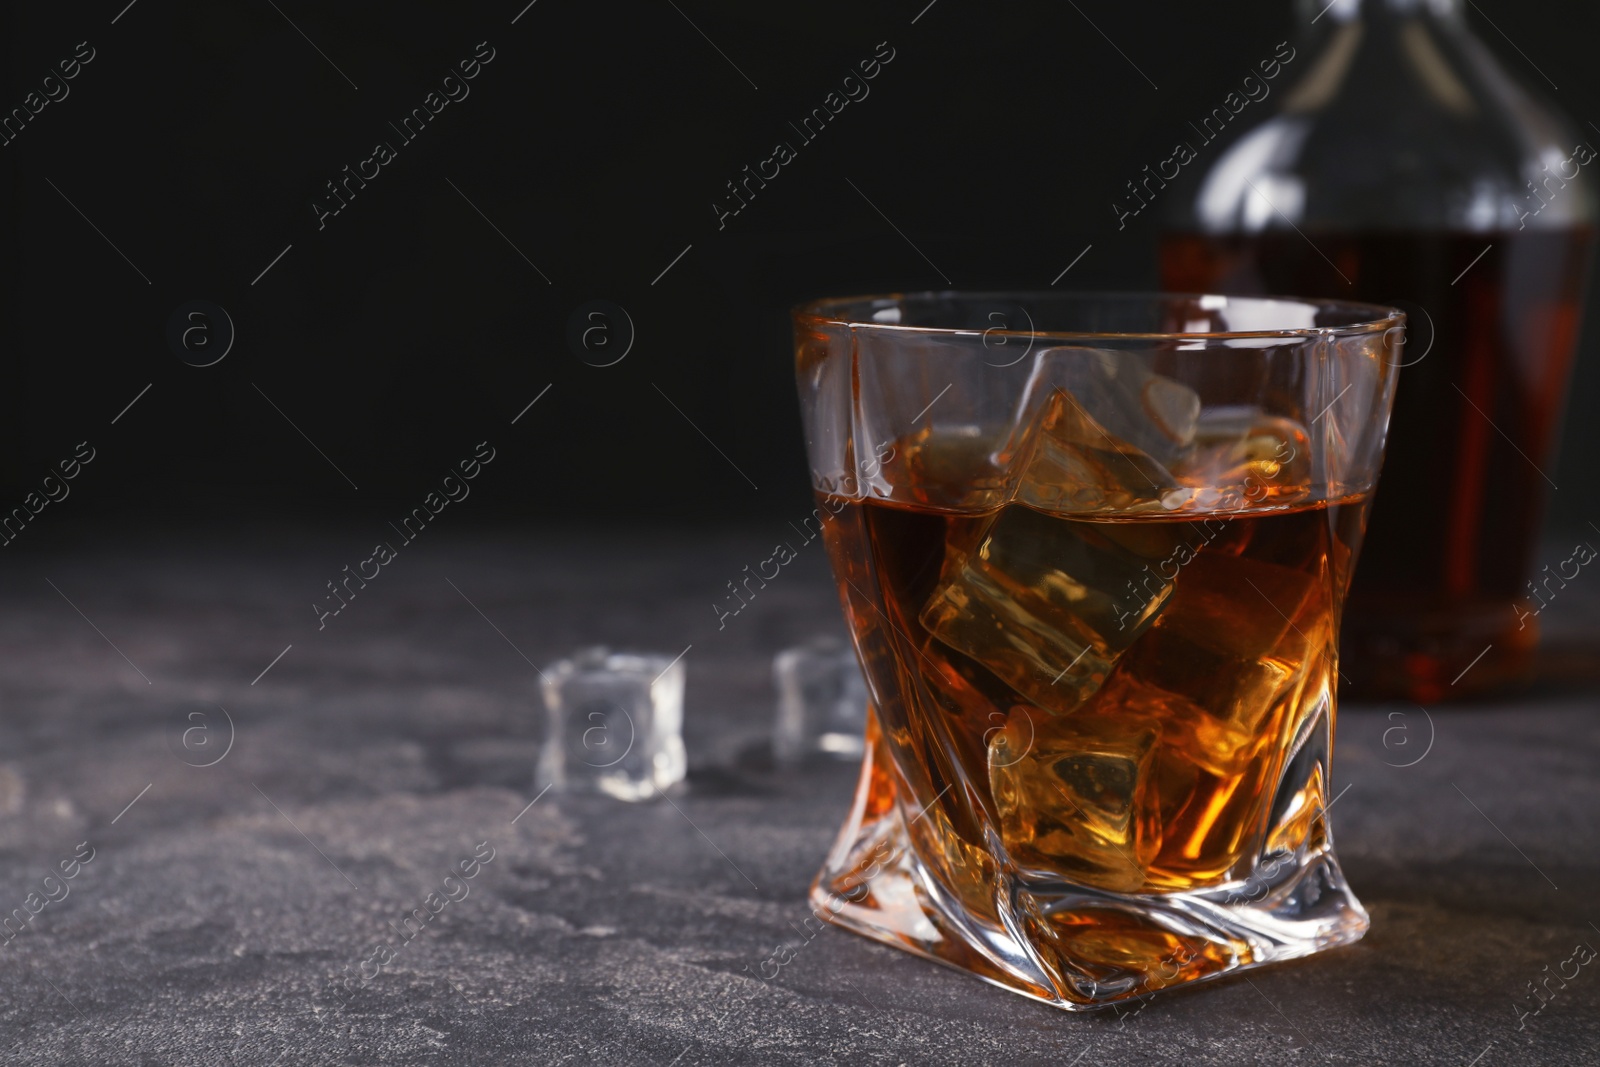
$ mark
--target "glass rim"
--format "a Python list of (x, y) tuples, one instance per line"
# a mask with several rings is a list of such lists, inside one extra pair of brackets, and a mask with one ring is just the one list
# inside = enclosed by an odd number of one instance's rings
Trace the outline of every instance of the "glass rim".
[[(1034, 290), (980, 290), (934, 289), (820, 298), (792, 306), (791, 315), (796, 325), (828, 324), (935, 337), (991, 336), (1074, 341), (1227, 341), (1235, 339), (1274, 338), (1288, 340), (1380, 334), (1404, 325), (1407, 315), (1399, 308), (1357, 301), (1287, 296), (1152, 291)], [(851, 305), (892, 305), (916, 299), (948, 299), (972, 302), (1036, 300), (1130, 302), (1156, 303), (1179, 300), (1245, 302), (1265, 305), (1283, 304), (1350, 313), (1357, 321), (1335, 326), (1290, 327), (1268, 330), (1135, 332), (1131, 331), (1015, 330), (997, 327), (981, 330), (881, 322), (832, 312)]]

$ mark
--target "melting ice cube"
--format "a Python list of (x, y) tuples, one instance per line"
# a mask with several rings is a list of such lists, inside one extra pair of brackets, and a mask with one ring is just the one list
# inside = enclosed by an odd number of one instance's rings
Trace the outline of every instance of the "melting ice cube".
[(659, 655), (614, 652), (604, 647), (591, 647), (550, 665), (541, 674), (547, 729), (536, 769), (536, 787), (579, 792), (598, 792), (629, 801), (654, 799), (675, 787), (686, 775), (686, 758), (681, 733), (685, 672), (683, 661)]
[(1173, 464), (1173, 472), (1183, 487), (1164, 496), (1163, 503), (1170, 511), (1185, 508), (1225, 510), (1265, 504), (1280, 504), (1303, 499), (1309, 494), (1311, 474), (1311, 451), (1308, 431), (1293, 419), (1265, 414), (1259, 407), (1231, 406), (1204, 410), (1197, 423), (1192, 447)]
[(1025, 698), (1047, 710), (1062, 712), (1077, 706), (1097, 689), (1120, 654), (1159, 616), (1172, 585), (1153, 564), (1162, 557), (1139, 554), (1165, 545), (1124, 538), (1122, 544), (1101, 532), (1116, 524), (1089, 523), (1046, 515), (1024, 506), (1009, 506), (997, 513), (972, 552), (947, 554), (938, 585), (922, 611), (921, 622), (939, 640), (983, 664)]
[(1143, 704), (1158, 703), (1174, 749), (1210, 773), (1224, 776), (1240, 773), (1245, 764), (1277, 740), (1268, 717), (1304, 674), (1305, 665), (1331, 638), (1332, 617), (1322, 583), (1313, 575), (1292, 567), (1219, 553), (1203, 552), (1181, 569), (1160, 620), (1119, 666), (1118, 678), (1107, 684), (1103, 698), (1114, 701), (1125, 679), (1136, 684), (1137, 697)]
[(1144, 883), (1146, 868), (1161, 844), (1161, 821), (1153, 774), (1160, 729), (1152, 720), (1136, 715), (1100, 715), (1090, 711), (1057, 718), (1020, 706), (1009, 714), (1005, 730), (996, 732), (990, 744), (990, 781), (1005, 845), (1019, 864), (1063, 871), (1083, 883), (1114, 891), (1135, 891)]
[[(1080, 347), (1058, 347), (1039, 351), (1024, 396), (1023, 405), (1038, 404), (1053, 394), (1066, 393), (1082, 413), (1115, 441), (1126, 443), (1165, 464), (1176, 458), (1192, 441), (1201, 409), (1198, 394), (1175, 380), (1151, 373), (1136, 354)], [(1091, 441), (1101, 447), (1104, 441)]]
[(1018, 499), (1036, 506), (1063, 512), (1121, 510), (1154, 503), (1180, 484), (1168, 468), (1190, 449), (1200, 411), (1199, 395), (1177, 381), (1148, 372), (1134, 356), (1086, 348), (1054, 348), (1039, 352), (1018, 415), (1019, 432), (1010, 451), (1021, 465)]

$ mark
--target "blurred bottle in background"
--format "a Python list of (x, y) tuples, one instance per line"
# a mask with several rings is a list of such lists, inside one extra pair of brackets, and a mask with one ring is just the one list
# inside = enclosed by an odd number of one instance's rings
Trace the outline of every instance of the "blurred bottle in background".
[(1396, 305), (1409, 312), (1410, 324), (1384, 468), (1344, 621), (1342, 667), (1351, 697), (1436, 701), (1482, 691), (1527, 674), (1538, 638), (1537, 608), (1549, 595), (1529, 581), (1579, 324), (1596, 214), (1596, 138), (1585, 137), (1506, 71), (1467, 25), (1457, 0), (1311, 0), (1297, 4), (1300, 33), (1269, 100), (1248, 109), (1233, 95), (1195, 131), (1202, 138), (1234, 119), (1225, 148), (1206, 164), (1197, 191), (1170, 197), (1162, 240), (1161, 279), (1168, 290), (1339, 297)]

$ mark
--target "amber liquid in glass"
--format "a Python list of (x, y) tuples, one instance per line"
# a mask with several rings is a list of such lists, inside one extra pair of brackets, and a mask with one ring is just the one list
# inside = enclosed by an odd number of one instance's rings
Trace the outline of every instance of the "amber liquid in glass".
[[(1129, 893), (1190, 890), (1248, 876), (1256, 858), (1305, 835), (1305, 825), (1326, 797), (1305, 797), (1301, 814), (1271, 825), (1272, 790), (1299, 727), (1323, 705), (1331, 717), (1339, 607), (1364, 523), (1365, 501), (1311, 502), (1183, 514), (1054, 514), (1018, 503), (964, 510), (944, 504), (823, 497), (824, 534), (874, 696), (879, 743), (894, 751), (918, 804), (929, 804), (909, 831), (968, 906), (992, 911), (993, 883), (977, 818), (1000, 829), (1001, 845), (1035, 879)], [(899, 443), (894, 483), (933, 503), (954, 500), (961, 492), (928, 479), (944, 465), (914, 442)]]
[(1162, 285), (1169, 290), (1281, 295), (1309, 293), (1404, 306), (1410, 319), (1382, 477), (1373, 504), (1371, 530), (1350, 596), (1343, 641), (1349, 696), (1401, 696), (1425, 702), (1488, 688), (1526, 673), (1538, 638), (1537, 617), (1520, 611), (1538, 533), (1580, 315), (1579, 305), (1593, 231), (1577, 229), (1483, 234), (1405, 232), (1272, 234), (1249, 236), (1172, 235), (1162, 241)]

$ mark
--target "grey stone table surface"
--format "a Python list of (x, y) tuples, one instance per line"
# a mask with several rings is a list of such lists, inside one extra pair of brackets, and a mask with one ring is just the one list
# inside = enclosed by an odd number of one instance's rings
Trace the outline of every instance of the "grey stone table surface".
[[(1600, 965), (1548, 982), (1581, 941), (1600, 946), (1600, 713), (1591, 682), (1600, 600), (1578, 588), (1552, 608), (1552, 669), (1566, 679), (1501, 702), (1447, 709), (1345, 706), (1335, 755), (1336, 831), (1347, 874), (1374, 917), (1371, 933), (1356, 946), (1152, 1000), (1137, 1013), (1068, 1015), (833, 928), (807, 938), (805, 890), (847, 809), (855, 773), (843, 764), (777, 772), (761, 757), (771, 719), (770, 657), (778, 648), (843, 627), (819, 545), (810, 546), (721, 630), (711, 604), (784, 533), (780, 524), (708, 537), (641, 528), (633, 538), (486, 533), (419, 538), (321, 629), (311, 604), (382, 532), (124, 538), (8, 556), (0, 585), (0, 915), (45, 901), (24, 931), (0, 945), (0, 1062), (38, 1064), (1042, 1064), (1600, 1064)], [(638, 804), (547, 795), (528, 808), (539, 731), (536, 664), (591, 642), (686, 654), (689, 789), (672, 803)], [(407, 941), (400, 926), (461, 860), (491, 854), (435, 919)], [(789, 961), (768, 981), (760, 964), (778, 951)]]

